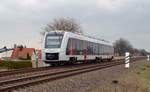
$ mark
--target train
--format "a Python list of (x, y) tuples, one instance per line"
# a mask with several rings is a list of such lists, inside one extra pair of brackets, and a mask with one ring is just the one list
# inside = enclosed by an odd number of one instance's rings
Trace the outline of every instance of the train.
[(108, 42), (104, 40), (97, 38), (85, 35), (82, 34), (69, 32), (61, 30), (58, 30), (54, 31), (46, 32), (44, 36), (44, 40), (42, 46), (42, 61), (46, 63), (47, 64), (51, 64), (52, 66), (61, 65), (80, 62), (86, 62), (105, 61), (103, 60), (111, 61), (114, 57), (114, 49), (111, 43)]

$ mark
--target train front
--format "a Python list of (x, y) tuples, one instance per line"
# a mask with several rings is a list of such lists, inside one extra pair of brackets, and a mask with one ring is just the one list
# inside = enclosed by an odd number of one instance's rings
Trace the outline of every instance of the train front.
[(46, 63), (52, 64), (58, 62), (59, 60), (59, 56), (61, 49), (60, 50), (61, 46), (64, 33), (63, 31), (51, 31), (53, 32), (49, 32), (45, 34), (43, 46), (41, 47), (43, 47), (42, 52), (42, 60)]

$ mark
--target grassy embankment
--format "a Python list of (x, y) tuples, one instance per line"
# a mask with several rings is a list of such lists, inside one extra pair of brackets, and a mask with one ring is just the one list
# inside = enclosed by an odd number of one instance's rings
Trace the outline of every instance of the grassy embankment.
[(108, 83), (102, 86), (98, 89), (96, 89), (90, 92), (150, 92), (150, 63), (147, 64), (145, 64), (141, 66), (141, 68), (129, 73), (125, 75), (123, 75), (116, 79), (110, 83)]
[(32, 66), (32, 65), (31, 61), (8, 61), (0, 60), (0, 68), (14, 69), (28, 68), (31, 68)]

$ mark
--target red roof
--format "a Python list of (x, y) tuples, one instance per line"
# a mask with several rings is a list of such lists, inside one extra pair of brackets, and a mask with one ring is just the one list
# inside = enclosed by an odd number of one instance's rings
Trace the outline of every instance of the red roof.
[(11, 58), (16, 59), (20, 58), (25, 59), (27, 59), (27, 54), (29, 54), (29, 56), (32, 56), (33, 52), (35, 49), (33, 48), (23, 48), (21, 51), (20, 48), (15, 48), (13, 51), (12, 56), (11, 54)]

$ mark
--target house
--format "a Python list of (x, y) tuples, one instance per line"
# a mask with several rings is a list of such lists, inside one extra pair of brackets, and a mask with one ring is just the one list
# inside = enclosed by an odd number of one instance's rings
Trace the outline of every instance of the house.
[(0, 53), (0, 58), (7, 59), (11, 59), (11, 57), (13, 50), (8, 50)]
[(41, 50), (35, 50), (33, 53), (31, 58), (33, 59), (31, 60), (37, 60), (35, 59), (41, 60)]
[(1, 52), (0, 54), (0, 60), (2, 57)]
[(12, 59), (26, 59), (24, 60), (28, 59), (31, 59), (32, 55), (35, 50), (34, 48), (14, 48), (13, 52), (11, 56)]
[(50, 65), (46, 65), (45, 62), (44, 62), (41, 60), (42, 52), (41, 50), (35, 50), (32, 55), (32, 66), (33, 68), (42, 67), (48, 66)]

